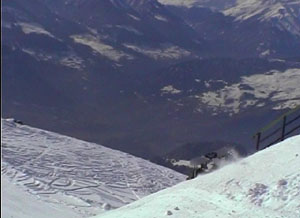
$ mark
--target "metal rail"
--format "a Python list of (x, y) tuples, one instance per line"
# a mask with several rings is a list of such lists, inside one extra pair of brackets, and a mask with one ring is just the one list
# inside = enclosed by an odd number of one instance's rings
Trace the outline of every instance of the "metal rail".
[[(294, 121), (300, 121), (300, 117), (300, 114), (296, 114), (300, 112), (300, 105), (286, 113), (277, 119), (273, 121), (256, 133), (254, 136), (256, 139), (256, 151), (261, 150), (271, 146), (272, 145), (278, 142), (283, 141), (286, 137), (294, 132), (299, 129), (300, 131), (300, 122), (296, 125)], [(273, 138), (275, 137), (277, 138), (268, 143), (263, 147), (260, 145), (264, 142)], [(262, 136), (269, 130), (273, 130), (268, 134), (263, 137)], [(276, 126), (281, 123), (281, 124), (280, 128)], [(291, 127), (292, 123), (293, 125), (294, 123), (295, 125)], [(291, 129), (288, 130), (289, 126)], [(277, 135), (280, 133), (280, 136)], [(274, 128), (274, 130), (271, 129)]]

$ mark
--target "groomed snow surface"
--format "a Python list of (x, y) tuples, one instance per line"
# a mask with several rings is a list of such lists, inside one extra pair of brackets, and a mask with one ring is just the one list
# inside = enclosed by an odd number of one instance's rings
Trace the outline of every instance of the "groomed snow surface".
[(11, 120), (2, 120), (2, 165), (1, 169), (3, 197), (2, 206), (3, 218), (60, 218), (89, 217), (128, 204), (145, 196), (176, 184), (184, 180), (185, 176), (170, 169), (156, 165), (150, 162), (119, 151), (110, 149), (96, 144), (83, 141), (23, 125), (16, 124)]
[(11, 180), (4, 175), (1, 180), (1, 184), (2, 188), (1, 192), (2, 194), (2, 202), (1, 209), (2, 207), (1, 217), (6, 218), (48, 218), (52, 217), (59, 218), (59, 217), (64, 218), (80, 218), (81, 216), (74, 211), (69, 207), (62, 204), (57, 204), (41, 200), (38, 196), (30, 194), (20, 187), (10, 181)]
[(300, 136), (296, 136), (253, 155), (223, 168), (210, 174), (199, 176), (195, 179), (187, 181), (144, 198), (122, 208), (94, 217), (97, 218), (161, 218), (165, 217), (180, 218), (242, 218), (300, 218)]
[[(180, 218), (241, 218), (300, 218), (300, 136), (296, 136), (253, 155), (226, 166), (209, 174), (199, 176), (192, 180), (186, 181), (148, 196), (148, 194), (175, 184), (184, 179), (182, 175), (133, 156), (97, 145), (26, 126), (16, 124), (8, 120), (2, 120), (3, 141), (2, 146), (2, 218), (73, 218), (91, 216), (95, 218), (161, 218), (165, 217)], [(136, 201), (121, 208), (105, 212), (112, 207), (122, 206), (135, 200)]]

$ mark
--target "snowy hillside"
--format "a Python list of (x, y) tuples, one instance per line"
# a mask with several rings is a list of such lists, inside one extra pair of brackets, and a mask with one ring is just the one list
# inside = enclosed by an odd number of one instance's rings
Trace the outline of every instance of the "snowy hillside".
[(223, 1), (217, 0), (159, 0), (160, 3), (167, 5), (171, 5), (185, 7), (208, 7), (219, 10), (222, 10), (226, 8), (229, 8), (236, 4), (236, 0), (221, 0)]
[(280, 72), (275, 70), (261, 74), (242, 77), (240, 83), (237, 83), (229, 85), (225, 83), (224, 84), (223, 88), (214, 92), (210, 91), (206, 92), (201, 95), (195, 97), (200, 99), (204, 106), (208, 106), (216, 114), (221, 111), (231, 114), (241, 112), (239, 111), (249, 107), (264, 107), (270, 100), (274, 105), (272, 110), (277, 110), (289, 108), (293, 108), (300, 103), (300, 91), (299, 87), (300, 77), (300, 69), (289, 69), (284, 72)]
[(270, 217), (275, 218), (300, 218), (300, 136), (296, 136), (285, 141), (237, 162), (226, 166), (216, 172), (205, 175), (199, 176), (195, 179), (188, 181), (149, 196), (117, 210), (95, 217), (98, 218), (131, 218), (135, 217), (152, 218), (166, 217), (179, 218), (187, 217), (190, 218), (209, 218), (214, 217), (227, 218), (231, 217), (240, 218), (240, 217), (251, 218), (255, 217), (264, 218)]
[(276, 21), (274, 24), (283, 30), (290, 32), (295, 35), (300, 36), (300, 27), (299, 23), (300, 9), (300, 4), (298, 0), (254, 0), (237, 0), (237, 4), (235, 6), (224, 11), (224, 14), (236, 17), (237, 20), (246, 20), (251, 18), (255, 18), (261, 21)]
[[(85, 217), (100, 213), (104, 211), (122, 206), (150, 194), (183, 181), (185, 176), (166, 168), (154, 164), (147, 161), (119, 151), (110, 149), (99, 145), (82, 141), (50, 132), (15, 123), (11, 120), (2, 120), (2, 175), (5, 188), (3, 195), (4, 202), (3, 207), (3, 214), (5, 218), (32, 217), (47, 217), (38, 215), (45, 209), (45, 213), (54, 207), (53, 214), (49, 213), (48, 217), (62, 217), (60, 211), (67, 211), (64, 218), (73, 217), (75, 213), (80, 217)], [(16, 208), (20, 209), (24, 216), (18, 216)], [(31, 199), (31, 204), (25, 199)]]
[(299, 23), (300, 9), (300, 4), (298, 0), (221, 0), (223, 1), (215, 0), (159, 0), (162, 4), (178, 6), (191, 7), (207, 7), (221, 11), (226, 15), (235, 17), (237, 21), (242, 21), (247, 20), (252, 18), (256, 19), (260, 21), (273, 21), (276, 26), (282, 30), (285, 30), (295, 35), (300, 36), (300, 27)]
[(44, 218), (55, 217), (60, 218), (58, 217), (69, 218), (81, 218), (80, 214), (76, 213), (73, 208), (64, 204), (59, 204), (56, 202), (43, 201), (37, 195), (33, 195), (29, 193), (21, 187), (11, 182), (11, 181), (8, 177), (4, 175), (1, 180), (2, 190), (1, 189), (2, 195), (2, 202), (1, 206), (2, 210), (2, 216), (0, 217), (7, 218)]

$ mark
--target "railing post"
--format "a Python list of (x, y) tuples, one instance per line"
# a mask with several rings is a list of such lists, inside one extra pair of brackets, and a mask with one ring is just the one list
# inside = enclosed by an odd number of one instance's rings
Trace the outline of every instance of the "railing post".
[(256, 140), (257, 138), (256, 145), (256, 149), (258, 152), (259, 148), (260, 140), (261, 136), (261, 132), (258, 132), (256, 136), (257, 137)]
[(285, 137), (285, 132), (286, 122), (286, 118), (288, 117), (284, 116), (283, 119), (282, 128), (281, 141), (283, 141)]

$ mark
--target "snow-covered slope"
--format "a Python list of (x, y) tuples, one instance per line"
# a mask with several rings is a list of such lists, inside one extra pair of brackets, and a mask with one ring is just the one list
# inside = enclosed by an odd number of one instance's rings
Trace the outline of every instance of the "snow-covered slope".
[(67, 206), (63, 204), (59, 204), (54, 202), (47, 202), (42, 200), (37, 196), (31, 194), (26, 191), (21, 187), (11, 182), (7, 176), (3, 176), (1, 181), (2, 191), (1, 189), (2, 195), (2, 202), (1, 206), (2, 210), (2, 216), (0, 217), (7, 218), (46, 218), (53, 217), (60, 218), (58, 217), (65, 218), (80, 218), (81, 216), (75, 212), (72, 208)]
[(221, 10), (232, 7), (236, 2), (236, 0), (195, 0), (159, 0), (160, 3), (167, 5), (171, 5), (185, 7), (209, 7), (213, 9)]
[(300, 24), (299, 20), (300, 14), (300, 2), (297, 0), (237, 0), (237, 4), (235, 6), (224, 11), (224, 14), (236, 17), (237, 20), (246, 20), (252, 18), (257, 19), (261, 21), (269, 21), (274, 22), (274, 26), (275, 25), (282, 30), (285, 30), (300, 37)]
[(215, 0), (159, 0), (162, 4), (178, 6), (191, 7), (207, 7), (221, 11), (226, 15), (235, 17), (237, 21), (244, 21), (253, 18), (260, 21), (264, 21), (271, 22), (280, 29), (287, 31), (295, 35), (300, 36), (300, 25), (299, 21), (300, 13), (300, 2), (297, 0), (221, 0), (223, 1)]
[(99, 218), (131, 218), (135, 217), (152, 218), (168, 217), (177, 218), (210, 218), (214, 217), (225, 218), (233, 217), (238, 218), (242, 217), (249, 218), (265, 218), (269, 217), (276, 218), (300, 218), (300, 136), (296, 136), (271, 147), (223, 168), (210, 174), (199, 176), (195, 179), (180, 184), (144, 198), (124, 207), (96, 217)]
[[(150, 162), (116, 150), (109, 149), (99, 145), (82, 141), (50, 132), (15, 123), (11, 120), (2, 120), (2, 175), (4, 184), (15, 184), (8, 186), (3, 194), (3, 214), (5, 218), (13, 217), (18, 218), (16, 210), (22, 207), (27, 217), (37, 217), (46, 208), (55, 208), (53, 214), (49, 213), (47, 217), (61, 217), (61, 210), (67, 210), (68, 217), (72, 217), (72, 214), (76, 214), (80, 217), (90, 216), (101, 213), (106, 210), (119, 207), (184, 180), (185, 176), (169, 169), (154, 164)], [(32, 204), (25, 200), (31, 198)]]
[(167, 5), (171, 5), (180, 6), (191, 7), (197, 4), (197, 0), (159, 0), (160, 3)]

